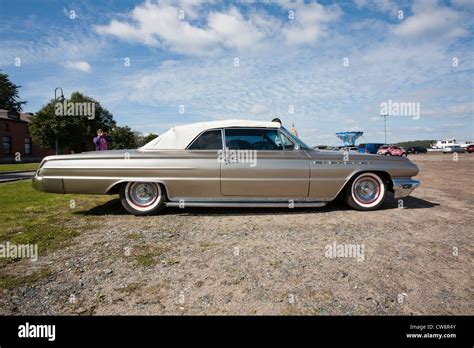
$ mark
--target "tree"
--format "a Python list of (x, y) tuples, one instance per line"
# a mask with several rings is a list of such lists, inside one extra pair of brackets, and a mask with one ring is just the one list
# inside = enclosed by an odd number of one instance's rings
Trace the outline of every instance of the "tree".
[(132, 131), (130, 127), (126, 126), (122, 127), (118, 127), (118, 126), (113, 128), (109, 134), (112, 139), (112, 142), (109, 147), (111, 149), (134, 149), (138, 147), (137, 141), (137, 137), (134, 131)]
[(4, 109), (14, 113), (20, 113), (22, 110), (22, 105), (26, 104), (26, 101), (21, 101), (18, 94), (18, 89), (22, 87), (12, 83), (9, 79), (8, 75), (0, 72), (0, 109)]
[(137, 143), (138, 147), (139, 147), (143, 146), (157, 137), (158, 137), (158, 135), (153, 133), (148, 134), (147, 136), (143, 136), (142, 134), (137, 132), (136, 134), (137, 138)]
[[(95, 149), (92, 139), (96, 134), (97, 129), (102, 129), (107, 132), (112, 129), (116, 123), (113, 119), (113, 115), (95, 100), (78, 92), (74, 92), (69, 99), (62, 103), (53, 99), (32, 117), (29, 129), (34, 143), (38, 144), (43, 147), (50, 148), (54, 148), (56, 133), (58, 136), (58, 142), (60, 150), (66, 147), (75, 152), (81, 152)], [(94, 116), (74, 114), (74, 106), (81, 105), (84, 103), (94, 104)], [(57, 116), (60, 104), (69, 106)], [(72, 112), (68, 112), (70, 105)]]
[(412, 141), (409, 141), (396, 143), (395, 145), (398, 146), (405, 148), (413, 147), (420, 146), (418, 147), (430, 148), (430, 144), (431, 145), (436, 143), (436, 140), (416, 140)]

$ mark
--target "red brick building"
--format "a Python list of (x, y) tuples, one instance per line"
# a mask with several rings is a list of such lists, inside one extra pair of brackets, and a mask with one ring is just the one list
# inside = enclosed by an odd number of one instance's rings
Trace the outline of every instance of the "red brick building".
[(0, 134), (2, 137), (2, 146), (0, 149), (0, 163), (11, 163), (15, 162), (15, 155), (20, 152), (21, 162), (39, 162), (44, 157), (55, 153), (54, 149), (46, 149), (42, 148), (38, 145), (33, 143), (28, 129), (30, 121), (31, 113), (25, 113), (15, 114), (11, 113), (6, 110), (0, 109)]

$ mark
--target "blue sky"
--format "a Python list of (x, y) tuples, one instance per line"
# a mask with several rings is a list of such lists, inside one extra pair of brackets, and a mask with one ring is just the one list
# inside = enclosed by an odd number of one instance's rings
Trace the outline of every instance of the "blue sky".
[[(339, 144), (335, 131), (364, 130), (364, 142), (384, 140), (380, 104), (389, 101), (419, 103), (420, 117), (390, 115), (388, 122), (388, 142), (421, 139), (438, 139), (455, 137), (459, 140), (474, 140), (473, 123), (474, 104), (473, 63), (474, 0), (433, 1), (351, 0), (334, 2), (324, 1), (241, 1), (233, 2), (211, 1), (53, 1), (0, 0), (0, 69), (21, 87), (20, 96), (28, 102), (24, 111), (36, 112), (54, 96), (54, 87), (61, 86), (67, 95), (78, 90), (96, 99), (112, 113), (120, 125), (127, 125), (144, 133), (160, 133), (174, 125), (200, 121), (235, 118), (265, 120), (279, 116), (288, 127), (294, 123), (301, 137), (310, 144)], [(14, 66), (17, 58), (21, 60), (21, 66)], [(183, 104), (185, 113), (178, 112)], [(127, 57), (131, 65), (124, 64)]]

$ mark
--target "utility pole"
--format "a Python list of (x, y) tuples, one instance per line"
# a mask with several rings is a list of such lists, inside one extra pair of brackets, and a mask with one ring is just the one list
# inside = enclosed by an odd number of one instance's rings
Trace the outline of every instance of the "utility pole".
[(385, 144), (387, 144), (387, 135), (386, 122), (386, 118), (390, 115), (386, 114), (384, 115), (379, 115), (384, 118), (384, 130), (385, 140)]
[[(58, 119), (59, 116), (55, 114), (56, 122), (55, 142), (55, 154), (58, 155), (58, 134), (59, 130)], [(64, 97), (63, 89), (61, 87), (57, 87), (54, 91), (55, 99), (56, 103), (58, 101), (57, 92), (59, 89), (61, 92), (61, 94), (59, 98), (60, 101), (63, 102), (65, 98)]]

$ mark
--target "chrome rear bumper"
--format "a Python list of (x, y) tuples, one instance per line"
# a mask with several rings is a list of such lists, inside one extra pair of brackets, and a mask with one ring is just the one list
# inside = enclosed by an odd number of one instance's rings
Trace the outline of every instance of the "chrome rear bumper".
[(409, 196), (412, 191), (421, 184), (421, 182), (417, 180), (406, 178), (402, 178), (400, 179), (393, 179), (394, 198), (400, 198), (404, 197)]
[(32, 179), (32, 185), (35, 190), (40, 191), (44, 191), (43, 186), (43, 182), (42, 177), (38, 175), (39, 169), (35, 174), (33, 178)]

